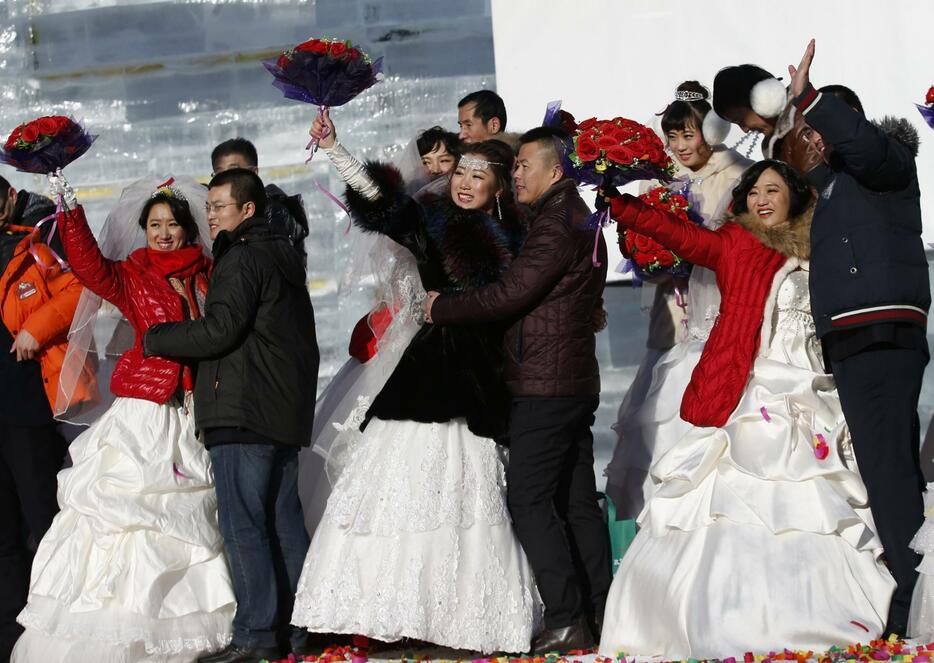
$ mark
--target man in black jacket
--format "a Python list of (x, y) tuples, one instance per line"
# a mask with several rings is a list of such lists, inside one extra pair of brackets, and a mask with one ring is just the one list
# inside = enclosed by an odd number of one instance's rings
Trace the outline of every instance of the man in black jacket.
[(860, 113), (858, 101), (848, 104), (838, 90), (819, 92), (810, 84), (808, 74), (815, 47), (812, 39), (798, 68), (791, 67), (793, 102), (810, 130), (808, 140), (824, 161), (807, 174), (819, 194), (811, 231), (811, 305), (817, 332), (836, 383), (871, 508), (888, 564), (897, 585), (888, 616), (887, 632), (904, 636), (919, 557), (908, 545), (923, 521), (923, 479), (919, 464), (919, 425), (917, 407), (923, 374), (929, 355), (925, 331), (930, 300), (928, 268), (921, 236), (920, 192), (916, 169), (917, 134), (908, 124), (888, 119), (877, 127)]
[[(304, 241), (310, 232), (301, 194), (289, 195), (274, 184), (269, 184), (265, 186), (266, 200), (265, 218), (271, 227), (288, 238), (292, 245), (301, 254), (303, 266), (308, 261)], [(238, 137), (219, 143), (214, 149), (211, 156), (213, 175), (234, 168), (243, 168), (258, 174), (258, 155), (255, 147), (249, 140)]]
[[(293, 599), (309, 543), (296, 487), (299, 448), (310, 444), (319, 358), (314, 317), (301, 260), (286, 238), (270, 229), (264, 217), (265, 195), (260, 177), (246, 169), (231, 169), (215, 175), (209, 186), (207, 209), (215, 262), (202, 319), (152, 326), (144, 338), (145, 354), (199, 360), (195, 391), (196, 422), (212, 458), (218, 501), (218, 515), (238, 604), (231, 646), (220, 653), (200, 659), (203, 663), (242, 663), (279, 658), (276, 630), (288, 624)], [(292, 650), (301, 653), (307, 633), (294, 631), (291, 638)]]

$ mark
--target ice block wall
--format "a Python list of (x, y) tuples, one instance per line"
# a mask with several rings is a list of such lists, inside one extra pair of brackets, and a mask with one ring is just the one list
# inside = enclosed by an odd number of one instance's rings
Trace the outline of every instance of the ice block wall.
[[(19, 123), (41, 114), (72, 114), (100, 136), (90, 152), (66, 170), (97, 229), (125, 185), (147, 174), (184, 174), (207, 180), (211, 173), (210, 152), (215, 143), (240, 135), (257, 144), (261, 176), (291, 193), (303, 193), (312, 233), (307, 241), (310, 290), (314, 298), (322, 356), (321, 384), (345, 361), (348, 332), (367, 308), (362, 293), (338, 295), (336, 283), (345, 266), (349, 240), (346, 215), (314, 188), (317, 181), (339, 194), (343, 187), (322, 153), (305, 166), (307, 131), (315, 109), (283, 98), (260, 62), (314, 35), (352, 39), (375, 57), (384, 56), (385, 80), (333, 114), (342, 142), (363, 158), (392, 158), (422, 129), (437, 124), (456, 129), (456, 101), (470, 90), (495, 87), (491, 16), (489, 0), (243, 0), (154, 2), (138, 0), (2, 0), (0, 12), (0, 133), (4, 136)], [(44, 180), (0, 165), (0, 172), (17, 187), (45, 192)]]

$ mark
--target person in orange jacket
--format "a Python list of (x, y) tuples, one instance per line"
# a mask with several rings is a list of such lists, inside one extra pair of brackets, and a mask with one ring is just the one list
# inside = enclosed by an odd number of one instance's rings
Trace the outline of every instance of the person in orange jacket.
[[(67, 336), (82, 288), (71, 272), (60, 264), (35, 227), (36, 219), (24, 214), (24, 208), (46, 207), (47, 200), (25, 191), (16, 191), (5, 178), (0, 177), (0, 319), (0, 450), (0, 578), (4, 579), (4, 589), (0, 594), (0, 661), (7, 660), (21, 629), (14, 620), (26, 602), (34, 546), (46, 532), (58, 510), (56, 495), (56, 475), (63, 465), (67, 444), (57, 430), (51, 413), (58, 387), (58, 379), (67, 346)], [(86, 392), (78, 398), (90, 397)]]

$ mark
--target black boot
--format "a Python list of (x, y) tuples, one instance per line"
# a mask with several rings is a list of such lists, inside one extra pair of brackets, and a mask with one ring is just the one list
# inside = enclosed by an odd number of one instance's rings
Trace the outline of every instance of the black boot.
[(219, 652), (198, 658), (198, 663), (258, 663), (263, 660), (274, 661), (278, 660), (280, 656), (280, 651), (276, 648), (247, 648), (232, 644)]
[(532, 656), (539, 656), (551, 652), (557, 652), (564, 653), (571, 650), (591, 649), (594, 645), (595, 641), (586, 617), (580, 615), (572, 625), (558, 628), (546, 629), (537, 635), (532, 641), (531, 652)]

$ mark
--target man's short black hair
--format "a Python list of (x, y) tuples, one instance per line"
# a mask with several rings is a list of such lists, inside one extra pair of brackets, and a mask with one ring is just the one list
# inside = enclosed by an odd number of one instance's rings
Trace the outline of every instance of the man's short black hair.
[(541, 126), (532, 129), (521, 135), (519, 139), (519, 146), (531, 143), (537, 143), (546, 149), (550, 151), (555, 162), (561, 164), (564, 169), (568, 154), (571, 152), (571, 139), (567, 132), (560, 128), (551, 126)]
[(458, 103), (457, 107), (462, 108), (471, 103), (475, 104), (474, 112), (474, 116), (480, 118), (484, 125), (496, 116), (500, 121), (500, 131), (505, 131), (507, 120), (506, 108), (502, 98), (495, 92), (488, 90), (480, 90), (471, 93), (462, 98)]
[(266, 195), (263, 182), (257, 174), (250, 170), (242, 168), (234, 168), (215, 174), (208, 186), (209, 190), (230, 183), (232, 197), (241, 209), (246, 202), (254, 202), (255, 208), (254, 217), (261, 217), (265, 216), (266, 200)]
[(819, 88), (819, 92), (831, 94), (841, 99), (849, 106), (861, 114), (865, 115), (864, 109), (858, 96), (851, 88), (838, 84), (831, 84)]
[(241, 137), (237, 137), (225, 141), (216, 146), (213, 150), (211, 156), (212, 169), (216, 168), (217, 163), (222, 158), (234, 154), (243, 156), (249, 166), (258, 167), (258, 157), (256, 148), (251, 141)]
[(424, 131), (417, 137), (416, 142), (417, 148), (420, 156), (424, 156), (435, 149), (438, 144), (442, 144), (448, 153), (455, 156), (460, 153), (462, 144), (457, 134), (446, 130), (439, 126), (434, 126)]

